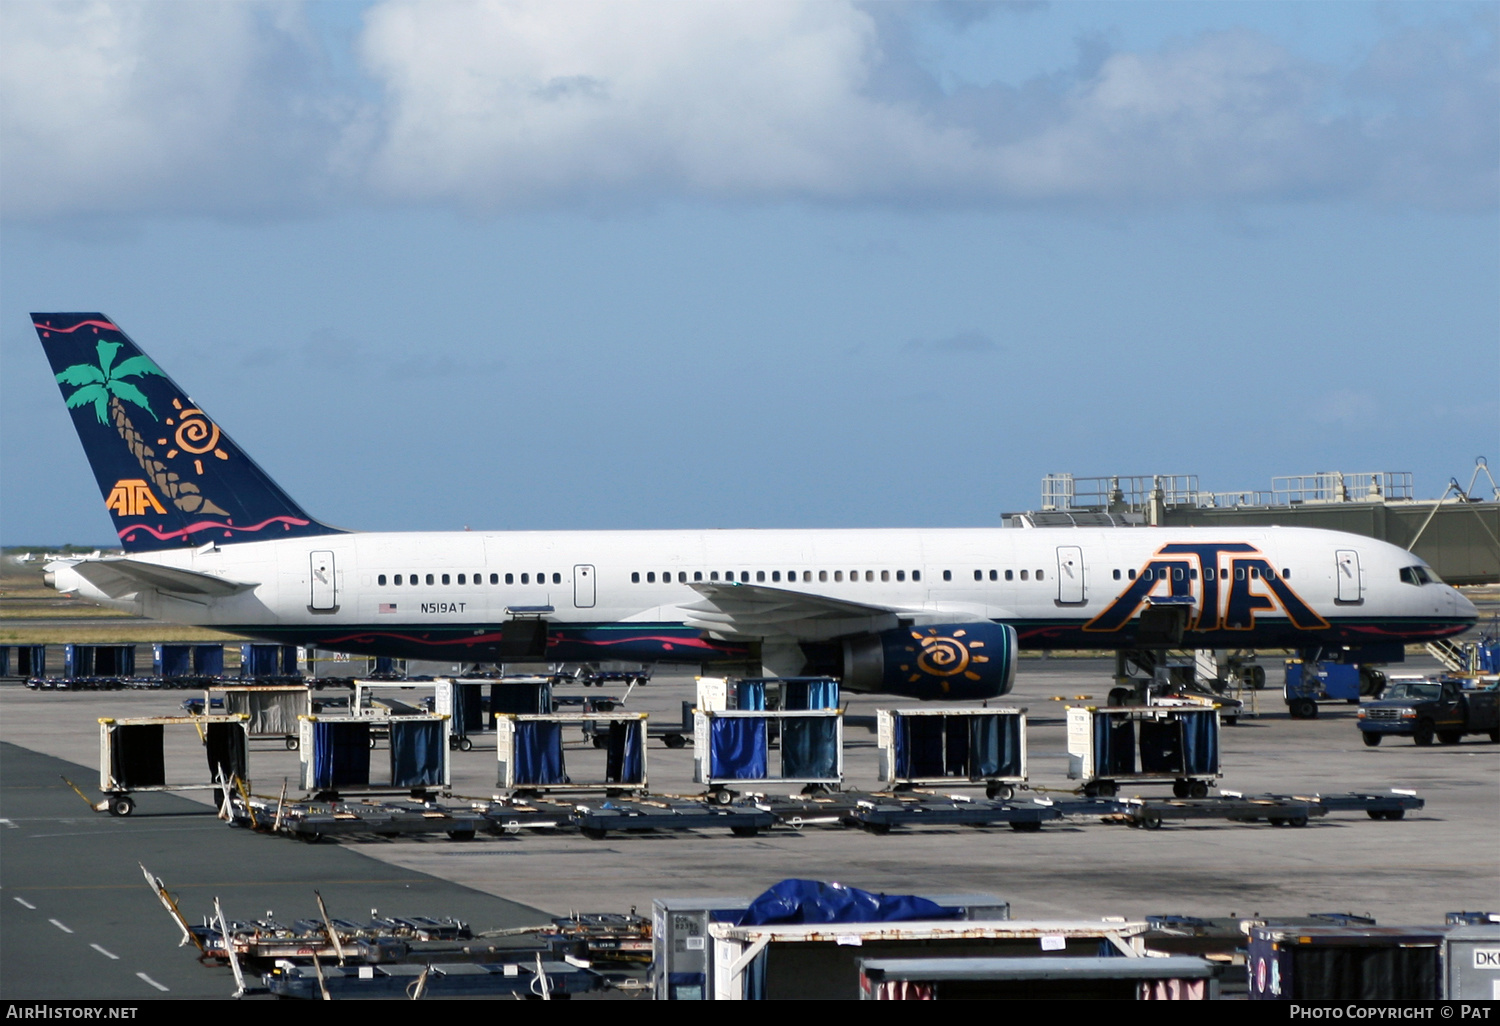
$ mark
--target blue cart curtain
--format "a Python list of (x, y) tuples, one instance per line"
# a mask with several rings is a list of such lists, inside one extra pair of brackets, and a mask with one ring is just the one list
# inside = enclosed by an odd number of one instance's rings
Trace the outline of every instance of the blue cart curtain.
[(1192, 775), (1218, 774), (1219, 769), (1218, 733), (1216, 718), (1212, 712), (1191, 714), (1179, 714), (1182, 724), (1185, 773)]
[(192, 675), (192, 647), (188, 645), (160, 644), (155, 647), (154, 673), (157, 677), (172, 678)]
[(716, 717), (710, 723), (710, 776), (715, 779), (767, 779), (767, 762), (766, 719), (758, 717)]
[(642, 752), (642, 721), (611, 721), (609, 730), (606, 765), (606, 783), (617, 784), (644, 784)]
[(944, 768), (943, 752), (945, 728), (944, 717), (923, 715), (919, 716), (903, 716), (898, 714), (896, 732), (896, 776), (904, 778), (942, 777)]
[(163, 748), (164, 729), (162, 724), (116, 726), (112, 728), (111, 772), (118, 785), (127, 790), (139, 788), (166, 785)]
[(313, 785), (317, 790), (351, 786), (369, 786), (369, 725), (365, 722), (342, 722), (316, 721), (313, 726)]
[(839, 707), (839, 686), (836, 680), (824, 678), (812, 679), (787, 679), (782, 684), (782, 708), (789, 711), (806, 710), (835, 709)]
[(525, 683), (510, 683), (496, 682), (491, 685), (490, 694), (491, 714), (534, 715), (547, 715), (552, 712), (551, 685), (545, 682)]
[(482, 684), (465, 684), (453, 683), (452, 688), (452, 709), (451, 732), (456, 737), (464, 737), (471, 733), (481, 732), (484, 728)]
[(433, 721), (404, 721), (392, 719), (390, 723), (390, 769), (392, 786), (404, 788), (441, 785), (444, 753), (442, 723)]
[(192, 657), (194, 674), (202, 676), (223, 676), (224, 670), (224, 648), (222, 644), (193, 645)]
[(737, 710), (750, 711), (764, 711), (766, 707), (765, 684), (764, 680), (740, 680), (735, 683), (735, 706)]
[(560, 723), (536, 722), (518, 722), (515, 733), (515, 785), (558, 785), (567, 783), (563, 751), (562, 727)]
[(824, 780), (838, 777), (838, 740), (836, 719), (831, 717), (797, 717), (784, 719), (781, 724), (781, 745), (782, 777), (791, 780)]
[(205, 746), (211, 780), (228, 782), (236, 776), (243, 780), (246, 776), (248, 760), (248, 747), (246, 731), (241, 725), (233, 723), (208, 723), (205, 732)]
[(1022, 776), (1021, 721), (1018, 715), (991, 714), (972, 717), (969, 724), (971, 755), (969, 778), (975, 780)]
[(1128, 714), (1115, 714), (1099, 713), (1094, 716), (1094, 752), (1095, 776), (1102, 778), (1135, 772), (1135, 735), (1134, 724)]
[(1148, 773), (1167, 773), (1180, 774), (1184, 773), (1182, 724), (1175, 719), (1162, 720), (1143, 720), (1140, 724), (1140, 758), (1142, 771)]
[(945, 718), (945, 738), (944, 775), (953, 778), (964, 778), (970, 775), (971, 738), (970, 724), (967, 717), (954, 716)]

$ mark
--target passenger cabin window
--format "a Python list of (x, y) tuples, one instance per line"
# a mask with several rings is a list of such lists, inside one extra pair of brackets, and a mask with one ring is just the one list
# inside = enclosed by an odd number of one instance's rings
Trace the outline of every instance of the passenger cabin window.
[(951, 570), (943, 570), (943, 581), (952, 581), (952, 574)]
[(896, 573), (896, 581), (901, 582), (905, 580), (905, 571), (899, 569)]
[(1044, 579), (1044, 570), (1038, 569), (1035, 574), (1036, 580), (1040, 581)]
[(888, 582), (890, 579), (890, 572), (887, 570), (881, 570), (881, 582)]
[(1027, 581), (1029, 578), (1029, 572), (1026, 570), (1020, 570), (1020, 579), (1023, 581)]
[[(520, 583), (523, 585), (529, 584), (529, 573), (522, 573), (520, 576)], [(633, 579), (638, 583), (639, 576), (638, 574), (633, 574)]]
[(1135, 580), (1137, 576), (1137, 572), (1133, 569), (1127, 570), (1127, 576), (1129, 580)]
[(780, 582), (781, 578), (781, 571), (772, 571), (772, 583)]
[(552, 575), (552, 582), (555, 584), (561, 584), (561, 576), (559, 572), (554, 572)]
[(827, 582), (828, 578), (828, 572), (825, 570), (820, 570), (818, 573), (818, 580), (821, 582)]
[(656, 574), (653, 572), (648, 572), (646, 576), (647, 583), (655, 583), (656, 579)]
[(1113, 570), (1112, 575), (1114, 580), (1120, 580), (1122, 576), (1121, 571), (1117, 568)]
[(377, 581), (379, 586), (385, 586), (387, 582), (386, 575), (382, 574), (378, 576)]
[(703, 579), (703, 575), (701, 571), (695, 571), (693, 576), (694, 582), (701, 582)]
[[(505, 573), (505, 584), (510, 585), (514, 583), (514, 575), (511, 573)], [(495, 576), (497, 575), (491, 574), (491, 583), (495, 583)]]
[(457, 584), (462, 585), (466, 583), (466, 574), (457, 574)]
[(1283, 579), (1289, 578), (1291, 576), (1289, 568), (1283, 568), (1281, 574)]
[(443, 574), (441, 578), (443, 585), (450, 585), (450, 574)]
[(974, 581), (980, 581), (984, 578), (981, 570), (976, 569), (973, 573)]
[[(631, 583), (640, 583), (640, 572), (631, 572)], [(523, 584), (524, 580), (525, 575), (523, 575)]]
[(834, 571), (834, 580), (837, 582), (842, 582), (843, 578), (843, 571)]
[(430, 586), (435, 583), (433, 574), (426, 574), (426, 584)]
[(1007, 569), (1004, 574), (1004, 579), (1007, 581), (1012, 581), (1014, 578), (1014, 571), (1010, 569)]
[(803, 581), (809, 583), (812, 581), (812, 571), (803, 571)]
[(921, 572), (918, 570), (914, 570), (912, 573), (912, 581), (921, 581)]

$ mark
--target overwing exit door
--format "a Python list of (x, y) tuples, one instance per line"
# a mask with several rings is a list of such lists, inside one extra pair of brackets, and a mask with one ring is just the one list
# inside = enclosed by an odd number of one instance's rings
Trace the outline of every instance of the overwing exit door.
[(574, 565), (573, 572), (576, 608), (593, 608), (596, 600), (595, 569), (593, 565)]

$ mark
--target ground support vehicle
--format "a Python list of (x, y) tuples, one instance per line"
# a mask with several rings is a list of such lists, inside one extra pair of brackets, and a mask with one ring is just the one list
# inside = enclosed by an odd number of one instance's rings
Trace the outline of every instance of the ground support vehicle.
[(1458, 744), (1465, 734), (1486, 733), (1491, 742), (1500, 742), (1500, 691), (1492, 684), (1484, 689), (1464, 688), (1464, 681), (1449, 679), (1398, 678), (1391, 681), (1379, 699), (1361, 704), (1358, 715), (1358, 724), (1365, 746), (1376, 747), (1388, 736), (1411, 737), (1416, 745), (1429, 746), (1435, 739), (1444, 744)]

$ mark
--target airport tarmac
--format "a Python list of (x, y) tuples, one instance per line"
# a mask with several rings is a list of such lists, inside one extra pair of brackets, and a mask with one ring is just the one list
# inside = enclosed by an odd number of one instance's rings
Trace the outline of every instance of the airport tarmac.
[[(0, 996), (65, 996), (49, 989), (82, 976), (98, 977), (96, 996), (161, 996), (132, 974), (193, 981), (192, 997), (229, 992), (224, 971), (201, 969), (177, 939), (133, 863), (146, 843), (170, 888), (184, 888), (190, 917), (206, 911), (213, 894), (232, 895), (231, 916), (269, 908), (308, 915), (313, 886), (343, 902), (407, 914), (453, 914), (484, 928), (517, 924), (536, 912), (647, 910), (656, 896), (753, 895), (780, 879), (797, 875), (890, 892), (989, 891), (1010, 900), (1015, 918), (1360, 912), (1387, 924), (1434, 923), (1450, 910), (1496, 909), (1500, 900), (1500, 747), (1476, 735), (1457, 745), (1422, 748), (1400, 739), (1370, 750), (1361, 743), (1352, 705), (1325, 705), (1315, 720), (1291, 720), (1276, 689), (1257, 693), (1261, 714), (1222, 730), (1223, 789), (1299, 793), (1414, 789), (1427, 806), (1395, 823), (1336, 813), (1297, 830), (1211, 820), (1171, 825), (1153, 832), (1096, 824), (1054, 824), (1028, 835), (1002, 827), (898, 830), (884, 837), (822, 825), (737, 839), (725, 831), (616, 835), (595, 842), (574, 832), (530, 833), (457, 842), (441, 839), (356, 840), (316, 845), (229, 829), (192, 797), (144, 795), (128, 821), (94, 814), (52, 773), (56, 766), (18, 751), (0, 750), (0, 886)], [(73, 779), (92, 793), (97, 789), (98, 716), (174, 715), (191, 691), (39, 693), (17, 686), (0, 688), (0, 742), (79, 766)], [(1111, 662), (1103, 659), (1028, 659), (1021, 662), (1014, 693), (993, 704), (1030, 709), (1030, 782), (1038, 789), (1068, 790), (1064, 706), (1103, 703)], [(847, 709), (845, 776), (851, 790), (877, 787), (876, 736), (860, 726), (900, 699), (854, 695)], [(472, 752), (453, 754), (454, 792), (480, 798), (495, 793), (494, 736), (480, 735)], [(653, 742), (648, 767), (652, 791), (693, 795), (703, 789), (692, 782), (692, 749), (671, 750)], [(679, 719), (681, 701), (694, 697), (692, 677), (661, 677), (632, 695), (627, 709), (652, 713), (653, 722)], [(285, 776), (296, 782), (298, 757), (272, 741), (252, 745), (251, 771), (257, 793), (276, 795)], [(142, 967), (117, 966), (88, 947), (107, 934)], [(49, 942), (46, 955), (14, 948), (32, 934)], [(1437, 664), (1414, 658), (1400, 673), (1432, 673)], [(1123, 789), (1153, 797), (1170, 793), (1159, 786)], [(580, 764), (593, 754), (580, 745), (568, 754)], [(392, 907), (408, 888), (411, 904)], [(51, 917), (76, 930), (65, 935)]]

